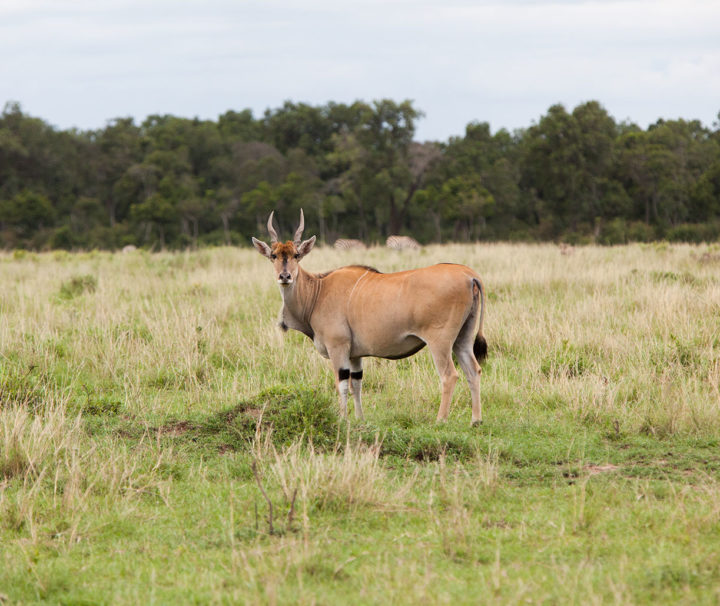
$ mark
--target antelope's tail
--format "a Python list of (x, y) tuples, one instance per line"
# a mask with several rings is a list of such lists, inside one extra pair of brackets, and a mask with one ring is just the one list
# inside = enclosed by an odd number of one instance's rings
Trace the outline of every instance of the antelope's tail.
[(482, 333), (485, 309), (485, 292), (481, 281), (477, 278), (473, 278), (473, 283), (478, 287), (480, 302), (480, 316), (478, 330), (473, 346), (473, 352), (478, 362), (481, 363), (487, 358), (488, 348), (487, 342)]

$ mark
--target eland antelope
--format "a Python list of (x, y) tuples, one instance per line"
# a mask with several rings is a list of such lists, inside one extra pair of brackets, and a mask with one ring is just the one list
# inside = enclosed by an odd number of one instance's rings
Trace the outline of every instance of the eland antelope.
[(310, 338), (321, 355), (330, 359), (334, 369), (342, 416), (347, 418), (347, 405), (350, 381), (352, 385), (356, 417), (363, 419), (361, 399), (362, 358), (370, 356), (398, 360), (414, 354), (427, 345), (440, 376), (441, 400), (437, 420), (446, 420), (458, 375), (451, 356), (454, 352), (469, 384), (472, 402), (472, 424), (481, 423), (480, 378), (481, 368), (479, 364), (487, 354), (487, 345), (482, 333), (485, 300), (484, 289), (479, 275), (468, 267), (456, 264), (440, 264), (424, 268), (385, 274), (368, 266), (349, 265), (319, 275), (305, 271), (299, 263), (314, 247), (316, 236), (303, 240), (304, 216), (301, 209), (300, 223), (293, 240), (281, 243), (272, 224), (274, 212), (270, 214), (267, 226), (271, 241), (270, 245), (255, 238), (251, 240), (259, 253), (271, 260), (283, 300), (279, 324), (285, 330), (291, 328), (303, 333)]

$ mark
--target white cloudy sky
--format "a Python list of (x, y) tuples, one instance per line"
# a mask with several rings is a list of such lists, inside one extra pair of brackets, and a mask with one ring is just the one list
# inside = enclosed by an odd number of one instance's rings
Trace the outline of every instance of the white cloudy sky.
[(113, 117), (132, 116), (139, 120), (154, 113), (214, 119), (229, 109), (252, 109), (256, 117), (288, 100), (317, 104), (386, 98), (412, 100), (426, 115), (418, 125), (418, 138), (440, 140), (463, 133), (468, 121), (487, 121), (494, 129), (528, 127), (557, 102), (570, 109), (587, 100), (597, 100), (618, 120), (630, 120), (644, 127), (660, 118), (698, 119), (711, 127), (720, 112), (720, 0), (475, 0), (6, 0), (0, 0), (0, 105), (9, 100), (19, 101), (25, 111), (61, 128), (100, 128)]

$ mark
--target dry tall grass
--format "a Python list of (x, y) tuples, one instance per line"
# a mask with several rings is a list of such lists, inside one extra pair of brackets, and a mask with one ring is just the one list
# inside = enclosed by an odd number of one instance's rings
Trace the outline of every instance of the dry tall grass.
[[(492, 413), (494, 397), (512, 401), (520, 415), (527, 405), (561, 403), (579, 417), (619, 424), (621, 430), (670, 433), (720, 430), (720, 348), (717, 328), (720, 305), (720, 265), (700, 262), (705, 248), (681, 245), (639, 245), (611, 248), (578, 247), (573, 255), (562, 255), (556, 245), (490, 245), (429, 247), (420, 253), (399, 253), (377, 248), (361, 251), (316, 250), (303, 262), (309, 270), (321, 270), (353, 262), (371, 264), (385, 272), (443, 261), (464, 262), (481, 272), (489, 297), (485, 328), (492, 355), (482, 381), (486, 410)], [(28, 255), (19, 260), (0, 254), (0, 351), (8, 363), (18, 360), (29, 366), (50, 396), (59, 398), (91, 388), (112, 390), (126, 408), (143, 415), (209, 407), (254, 393), (268, 384), (298, 381), (333, 386), (326, 364), (303, 336), (278, 332), (274, 321), (280, 302), (268, 265), (252, 250), (219, 249), (194, 253), (109, 255), (104, 253)], [(436, 405), (437, 379), (426, 351), (405, 362), (367, 361), (368, 406), (378, 402), (371, 392), (379, 390), (384, 405), (401, 407), (411, 414), (431, 417)], [(62, 296), (63, 287), (81, 276), (90, 276), (96, 287)], [(465, 409), (467, 394), (460, 381), (455, 400)], [(147, 399), (147, 386), (155, 388), (153, 398)]]
[[(428, 460), (400, 453), (383, 460), (379, 444), (344, 441), (331, 452), (295, 445), (276, 449), (265, 433), (233, 454), (188, 436), (195, 419), (232, 408), (271, 385), (311, 385), (332, 395), (334, 384), (330, 368), (303, 335), (282, 333), (274, 324), (280, 300), (268, 263), (252, 250), (221, 249), (184, 253), (0, 254), (0, 533), (9, 547), (0, 556), (0, 579), (13, 579), (20, 600), (83, 601), (89, 593), (72, 594), (80, 569), (111, 578), (101, 601), (143, 601), (150, 585), (165, 591), (157, 600), (173, 601), (184, 590), (197, 601), (314, 602), (318, 586), (327, 602), (348, 597), (349, 586), (360, 603), (461, 602), (463, 584), (483, 588), (487, 601), (632, 602), (642, 595), (697, 596), (714, 582), (717, 553), (704, 540), (718, 529), (720, 491), (711, 470), (698, 473), (697, 443), (711, 444), (720, 431), (720, 266), (704, 246), (659, 244), (608, 248), (580, 247), (565, 255), (554, 245), (429, 246), (420, 252), (316, 250), (302, 263), (311, 271), (359, 262), (389, 272), (444, 261), (466, 263), (482, 274), (488, 295), (485, 332), (490, 349), (482, 380), (485, 426), (469, 435), (470, 398), (467, 387), (459, 381), (447, 430), (433, 423), (439, 402), (438, 377), (427, 351), (401, 361), (367, 360), (364, 402), (372, 435), (391, 427), (397, 439), (456, 439), (457, 451)], [(691, 483), (655, 481), (666, 469), (682, 479), (686, 470), (657, 460), (650, 480), (591, 473), (583, 461), (584, 430), (603, 440), (633, 439), (655, 444), (666, 438), (686, 449)], [(271, 500), (284, 512), (295, 502), (295, 520), (272, 538), (255, 526), (253, 504), (264, 504), (246, 462), (252, 457)], [(164, 588), (155, 583), (158, 561), (169, 562)]]

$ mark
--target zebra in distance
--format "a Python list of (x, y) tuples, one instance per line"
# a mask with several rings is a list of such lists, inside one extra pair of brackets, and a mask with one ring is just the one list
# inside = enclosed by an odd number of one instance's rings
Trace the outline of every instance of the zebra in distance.
[(414, 238), (407, 236), (390, 235), (386, 241), (386, 246), (391, 249), (396, 250), (420, 250), (421, 246)]
[(333, 245), (335, 249), (340, 250), (350, 250), (357, 249), (362, 250), (366, 249), (366, 245), (362, 241), (355, 239), (337, 239)]

